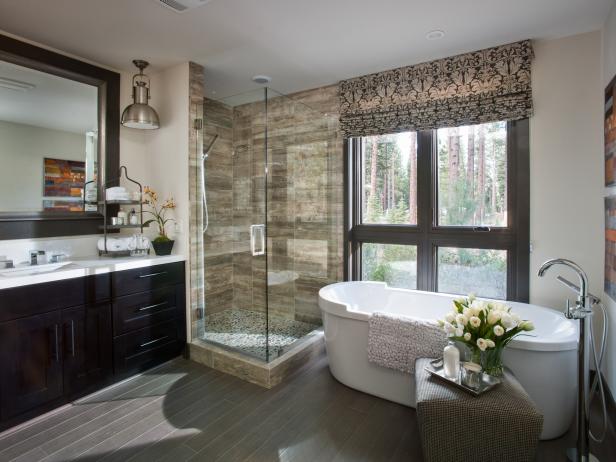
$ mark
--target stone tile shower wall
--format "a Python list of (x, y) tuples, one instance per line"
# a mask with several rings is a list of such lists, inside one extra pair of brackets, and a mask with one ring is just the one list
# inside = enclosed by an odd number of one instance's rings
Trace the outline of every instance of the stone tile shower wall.
[(206, 313), (214, 313), (232, 308), (234, 280), (233, 275), (233, 207), (232, 134), (232, 109), (217, 101), (206, 99), (204, 106), (204, 146), (209, 145), (214, 136), (219, 135), (210, 152), (206, 164), (206, 186), (209, 216), (209, 225), (204, 237), (205, 256), (204, 262)]
[[(268, 223), (268, 268), (278, 283), (268, 288), (269, 314), (321, 324), (317, 300), (318, 291), (323, 285), (342, 280), (342, 199), (342, 140), (338, 133), (337, 120), (338, 102), (337, 85), (291, 95), (291, 99), (282, 97), (268, 99), (267, 140), (269, 162), (267, 220), (265, 216), (265, 180), (264, 171), (266, 131), (265, 107), (262, 101), (232, 108), (216, 101), (206, 100), (204, 111), (205, 145), (216, 132), (219, 138), (207, 162), (206, 176), (210, 219), (210, 226), (204, 240), (205, 294), (206, 314), (231, 309), (266, 311), (266, 292), (265, 257), (252, 257), (250, 249), (250, 225)], [(330, 116), (326, 119), (291, 100), (305, 103)]]

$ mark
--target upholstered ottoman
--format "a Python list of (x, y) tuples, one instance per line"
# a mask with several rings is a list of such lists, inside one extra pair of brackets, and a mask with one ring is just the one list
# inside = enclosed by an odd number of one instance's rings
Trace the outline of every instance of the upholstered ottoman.
[(503, 383), (477, 397), (448, 385), (439, 379), (431, 376), (424, 368), (429, 365), (430, 359), (418, 359), (415, 368), (416, 394), (417, 403), (416, 408), (425, 462), (464, 462), (475, 461), (514, 462), (533, 461), (543, 423), (543, 418), (521, 385), (510, 372), (506, 371)]

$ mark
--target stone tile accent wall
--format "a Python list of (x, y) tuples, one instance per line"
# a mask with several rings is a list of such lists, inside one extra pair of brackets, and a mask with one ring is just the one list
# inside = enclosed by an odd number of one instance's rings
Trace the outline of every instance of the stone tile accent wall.
[(206, 98), (204, 106), (204, 144), (207, 148), (214, 136), (218, 135), (206, 161), (206, 186), (209, 216), (209, 225), (204, 237), (205, 259), (205, 287), (206, 315), (218, 312), (232, 308), (233, 288), (233, 265), (232, 261), (233, 247), (233, 215), (232, 210), (233, 194), (232, 147), (232, 109), (222, 103)]
[[(205, 314), (230, 309), (265, 311), (267, 291), (270, 313), (292, 319), (320, 324), (321, 319), (317, 301), (318, 290), (325, 285), (342, 280), (343, 272), (342, 225), (343, 178), (342, 141), (338, 129), (338, 87), (334, 85), (298, 93), (287, 97), (279, 96), (268, 99), (267, 120), (264, 101), (232, 107), (207, 99), (204, 108), (205, 145), (216, 132), (219, 136), (206, 164), (206, 175), (210, 223), (204, 242), (205, 286), (200, 289), (205, 292)], [(250, 224), (268, 224), (268, 267), (274, 283), (267, 288), (265, 270), (266, 256), (252, 257), (250, 249)], [(266, 140), (269, 160), (267, 220), (265, 214), (265, 146)], [(197, 183), (194, 188), (196, 200), (193, 208), (200, 218), (200, 189)], [(191, 236), (196, 235), (197, 220), (191, 218)], [(196, 179), (198, 171), (190, 172)]]

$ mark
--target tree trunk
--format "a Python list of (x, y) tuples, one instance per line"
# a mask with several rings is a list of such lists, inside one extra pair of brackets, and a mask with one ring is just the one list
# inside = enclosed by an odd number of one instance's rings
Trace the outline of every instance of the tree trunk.
[(475, 156), (475, 144), (474, 131), (475, 130), (471, 129), (468, 134), (467, 162), (467, 189), (469, 193), (469, 198), (474, 198), (474, 172), (475, 164), (474, 166)]
[(492, 190), (491, 195), (491, 210), (492, 214), (497, 214), (497, 190), (498, 180), (497, 176), (496, 153), (496, 143), (492, 143), (493, 172)]
[(478, 183), (477, 188), (479, 201), (478, 220), (477, 219), (478, 224), (483, 224), (485, 213), (485, 169), (485, 134), (484, 127), (480, 126), (478, 135)]
[(417, 132), (410, 132), (409, 173), (409, 218), (410, 224), (417, 224), (417, 145), (416, 147), (417, 136)]
[(454, 202), (454, 190), (459, 174), (459, 158), (460, 148), (459, 129), (456, 127), (448, 129), (449, 138), (448, 139), (449, 168), (448, 201), (450, 207)]
[[(371, 159), (370, 182), (370, 196), (368, 199), (368, 207), (371, 204), (375, 204), (377, 199), (377, 190), (377, 168), (378, 146), (381, 138), (377, 136), (372, 139)], [(373, 212), (371, 209), (367, 212)]]

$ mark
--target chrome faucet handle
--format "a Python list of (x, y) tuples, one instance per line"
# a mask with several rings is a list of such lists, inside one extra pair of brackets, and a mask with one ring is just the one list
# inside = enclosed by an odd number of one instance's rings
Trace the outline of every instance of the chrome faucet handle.
[(45, 262), (40, 261), (38, 260), (44, 258), (46, 254), (47, 253), (43, 250), (34, 250), (30, 251), (30, 265), (33, 266), (38, 265)]
[(567, 297), (566, 302), (566, 306), (565, 317), (568, 319), (572, 319), (573, 317), (571, 310), (570, 301)]
[(50, 255), (48, 262), (51, 263), (58, 263), (62, 262), (67, 255), (63, 253), (56, 253), (58, 254), (54, 254)]

